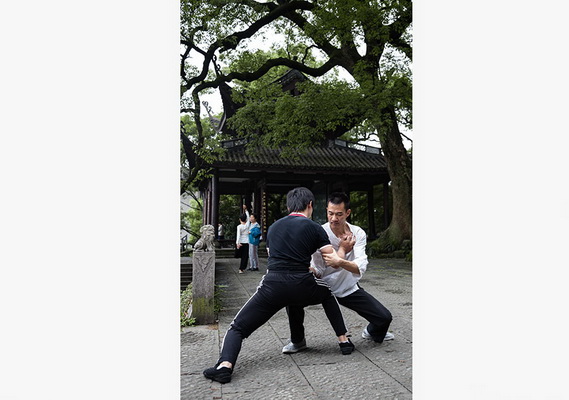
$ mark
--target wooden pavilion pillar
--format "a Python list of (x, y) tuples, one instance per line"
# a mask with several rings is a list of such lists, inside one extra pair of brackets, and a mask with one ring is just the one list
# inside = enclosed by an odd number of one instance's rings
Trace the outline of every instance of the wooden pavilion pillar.
[(207, 188), (202, 194), (201, 192), (202, 200), (203, 200), (202, 207), (202, 225), (205, 225), (206, 223), (206, 213), (207, 195)]
[[(256, 181), (254, 184), (253, 199), (252, 210), (255, 214), (256, 212), (258, 215), (261, 207), (261, 189), (259, 184), (260, 183)], [(257, 216), (258, 221), (260, 217), (261, 216)]]
[(213, 205), (212, 186), (212, 182), (210, 179), (208, 187), (208, 197), (207, 208), (208, 206), (207, 219), (206, 224), (211, 224), (212, 222), (212, 213)]
[(267, 236), (268, 226), (268, 197), (267, 188), (264, 180), (261, 185), (261, 189), (260, 191), (261, 195), (260, 200), (261, 205), (259, 215), (260, 213), (260, 219), (259, 223), (261, 226), (263, 239), (266, 240)]
[(205, 190), (203, 194), (203, 206), (202, 221), (202, 225), (210, 224), (209, 223), (210, 219), (210, 215), (211, 193), (211, 181), (208, 181)]
[(374, 190), (372, 185), (367, 191), (367, 195), (368, 221), (368, 238), (375, 238), (376, 236), (375, 220), (374, 203)]
[(250, 188), (248, 186), (246, 189), (244, 201), (248, 208), (249, 212), (253, 211), (252, 210), (252, 193)]
[(212, 180), (211, 203), (211, 221), (210, 223), (214, 228), (217, 235), (218, 224), (219, 222), (219, 204), (220, 200), (219, 189), (219, 175), (216, 169), (213, 174)]

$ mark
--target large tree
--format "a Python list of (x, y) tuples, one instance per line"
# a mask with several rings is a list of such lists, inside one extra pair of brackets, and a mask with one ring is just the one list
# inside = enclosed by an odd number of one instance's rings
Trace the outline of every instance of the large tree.
[[(331, 133), (338, 136), (350, 129), (352, 135), (362, 132), (373, 133), (378, 137), (390, 173), (393, 201), (392, 222), (382, 237), (395, 244), (411, 237), (412, 178), (410, 157), (403, 144), (400, 126), (409, 126), (411, 119), (411, 80), (410, 75), (412, 10), (410, 1), (314, 0), (257, 2), (253, 0), (181, 0), (181, 42), (183, 49), (181, 64), (181, 78), (182, 112), (193, 114), (196, 130), (189, 138), (184, 130), (181, 137), (186, 145), (193, 144), (194, 154), (186, 151), (188, 158), (195, 157), (189, 164), (196, 169), (200, 168), (199, 146), (208, 138), (201, 124), (200, 94), (232, 81), (250, 89), (246, 84), (267, 78), (275, 68), (284, 67), (295, 69), (319, 81), (314, 85), (302, 85), (303, 95), (296, 98), (282, 96), (262, 121), (254, 116), (263, 110), (251, 102), (236, 115), (232, 125), (240, 132), (246, 131), (245, 127), (257, 126), (262, 132), (265, 143), (307, 144)], [(252, 40), (264, 37), (269, 41), (274, 34), (282, 35), (284, 40), (273, 48), (272, 57), (257, 57), (247, 46)], [(324, 79), (339, 68), (347, 72), (353, 80), (342, 86), (335, 80)], [(305, 130), (283, 130), (279, 118), (290, 123), (304, 120)], [(199, 53), (204, 61), (197, 68), (188, 61)], [(322, 112), (308, 113), (320, 104)], [(291, 116), (302, 105), (300, 115)], [(303, 133), (291, 138), (291, 131)], [(247, 118), (255, 123), (247, 125)], [(260, 84), (256, 89), (268, 87)]]

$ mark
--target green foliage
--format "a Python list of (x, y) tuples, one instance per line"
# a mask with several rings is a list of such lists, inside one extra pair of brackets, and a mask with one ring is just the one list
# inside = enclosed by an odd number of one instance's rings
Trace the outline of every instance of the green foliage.
[[(412, 4), (410, 0), (387, 0), (368, 2), (357, 0), (317, 0), (265, 2), (234, 0), (181, 0), (182, 44), (189, 50), (206, 58), (206, 77), (193, 80), (201, 71), (184, 66), (192, 56), (184, 53), (181, 104), (196, 105), (200, 91), (219, 86), (221, 80), (233, 83), (235, 101), (248, 103), (228, 122), (238, 133), (264, 146), (282, 149), (281, 156), (294, 158), (325, 137), (336, 137), (350, 129), (343, 137), (356, 141), (377, 137), (389, 162), (391, 177), (395, 183), (393, 198), (399, 205), (392, 210), (403, 216), (394, 219), (401, 237), (410, 237), (410, 202), (406, 201), (411, 190), (410, 170), (411, 166), (400, 136), (399, 127), (412, 128), (412, 71), (410, 67), (412, 52)], [(298, 97), (285, 93), (273, 82), (290, 68), (295, 68), (312, 77), (312, 81), (297, 85), (301, 93)], [(219, 141), (220, 137), (204, 122), (203, 133), (198, 128), (195, 138), (199, 154), (206, 160), (216, 157), (216, 146), (208, 145), (208, 140)], [(273, 42), (273, 46), (265, 52), (250, 48), (256, 39)], [(341, 67), (350, 78), (340, 78), (337, 71)], [(192, 125), (188, 120), (186, 131), (191, 132)], [(204, 168), (199, 177), (207, 176), (208, 171)], [(274, 34), (281, 35), (282, 41), (274, 40)]]
[(236, 231), (236, 227), (239, 223), (239, 217), (242, 213), (241, 202), (241, 196), (237, 195), (220, 195), (219, 212), (219, 221), (224, 225), (224, 239), (235, 239)]
[[(227, 138), (214, 130), (209, 119), (203, 120), (202, 123), (203, 132), (201, 138), (198, 134), (195, 121), (189, 114), (181, 115), (181, 125), (188, 138), (194, 143), (202, 142), (200, 147), (196, 149), (200, 157), (209, 162), (216, 160), (220, 154), (222, 154), (225, 150), (219, 146), (219, 141)], [(181, 156), (184, 162), (186, 161), (183, 149), (181, 149)], [(221, 118), (220, 114), (217, 118)]]
[(180, 326), (183, 327), (191, 326), (195, 324), (195, 318), (191, 317), (188, 312), (190, 305), (192, 302), (192, 283), (181, 293), (180, 302)]
[[(242, 213), (241, 204), (241, 197), (238, 195), (221, 195), (219, 206), (219, 222), (223, 224), (224, 228), (224, 235), (225, 239), (235, 239), (235, 229), (239, 222), (239, 217)], [(188, 239), (188, 243), (193, 244), (198, 240), (201, 235), (198, 230), (202, 227), (203, 215), (202, 200), (198, 198), (191, 198), (189, 202), (190, 208), (185, 212), (180, 212), (180, 223), (181, 229), (185, 230), (191, 234)]]
[[(367, 192), (360, 192), (354, 191), (350, 192), (350, 204), (351, 210), (350, 223), (361, 227), (367, 234), (369, 240), (376, 239), (377, 233), (386, 229), (384, 218), (384, 200), (383, 185), (374, 185), (373, 200), (375, 233), (370, 230), (368, 206), (368, 196)], [(388, 204), (391, 204), (391, 190), (388, 190), (387, 196), (389, 196)]]
[[(263, 144), (274, 147), (285, 146), (302, 149), (321, 139), (324, 132), (329, 131), (357, 115), (359, 124), (366, 124), (366, 130), (375, 130), (378, 125), (378, 106), (395, 105), (400, 122), (408, 128), (411, 124), (411, 84), (410, 49), (398, 45), (411, 46), (412, 38), (408, 18), (410, 1), (392, 0), (377, 2), (362, 2), (358, 0), (323, 0), (302, 2), (308, 7), (298, 12), (295, 20), (290, 14), (277, 18), (234, 47), (234, 33), (250, 29), (275, 8), (285, 4), (217, 0), (208, 2), (192, 0), (182, 0), (182, 37), (193, 37), (194, 43), (204, 49), (221, 42), (217, 59), (223, 73), (238, 72), (253, 73), (269, 60), (282, 59), (297, 60), (310, 67), (317, 67), (334, 54), (333, 48), (342, 49), (336, 56), (352, 69), (348, 71), (356, 80), (350, 86), (334, 77), (334, 72), (330, 72), (311, 88), (304, 87), (302, 98), (291, 98), (278, 93), (271, 83), (290, 69), (279, 64), (251, 82), (235, 81), (237, 96), (245, 96), (250, 104), (239, 112), (231, 123), (243, 135), (258, 137), (260, 132), (264, 133)], [(251, 48), (249, 42), (260, 39), (274, 43), (269, 52)], [(390, 45), (391, 35), (395, 32), (401, 33), (401, 39)], [(280, 35), (281, 41), (275, 41), (270, 33)], [(300, 26), (298, 18), (305, 18), (307, 22)], [(352, 134), (352, 139), (360, 138)]]
[(393, 234), (392, 234), (389, 229), (380, 234), (377, 239), (368, 244), (367, 250), (369, 257), (382, 258), (389, 257), (404, 258), (408, 261), (412, 261), (412, 254), (411, 241), (409, 240), (400, 241), (395, 239)]
[(228, 122), (240, 135), (248, 137), (255, 143), (274, 148), (284, 148), (282, 156), (293, 156), (324, 138), (324, 133), (335, 131), (338, 127), (356, 124), (360, 119), (363, 109), (367, 105), (362, 101), (363, 96), (353, 84), (333, 79), (329, 79), (318, 84), (308, 81), (296, 85), (302, 95), (294, 96), (282, 91), (281, 87), (277, 85), (265, 86), (255, 90), (250, 90), (246, 97), (246, 105), (237, 112)]
[(365, 230), (368, 235), (370, 234), (369, 230), (367, 206), (367, 192), (354, 192), (350, 192), (350, 202), (351, 212), (350, 219), (352, 224), (359, 226)]
[(191, 198), (189, 203), (190, 207), (186, 212), (180, 212), (181, 225), (180, 228), (190, 233), (190, 235), (188, 239), (188, 243), (193, 244), (199, 239), (201, 235), (199, 231), (202, 225), (202, 208), (201, 199)]
[[(195, 120), (190, 115), (186, 114), (181, 116), (181, 122), (182, 134), (185, 135), (192, 144), (192, 149), (196, 155), (191, 164), (188, 158), (182, 142), (180, 146), (180, 162), (183, 178), (181, 184), (182, 191), (193, 190), (197, 189), (196, 185), (204, 179), (212, 176), (211, 170), (208, 166), (222, 155), (226, 150), (219, 145), (220, 141), (226, 139), (224, 135), (214, 130), (209, 119), (201, 122), (201, 133), (197, 128)], [(195, 162), (198, 158), (202, 161), (199, 164)]]

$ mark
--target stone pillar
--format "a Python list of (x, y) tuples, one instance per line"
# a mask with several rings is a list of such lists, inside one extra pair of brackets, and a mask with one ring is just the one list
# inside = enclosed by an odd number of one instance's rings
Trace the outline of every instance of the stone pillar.
[(194, 251), (192, 258), (192, 307), (191, 316), (196, 319), (196, 323), (201, 325), (206, 324), (211, 324), (215, 322), (214, 301), (215, 273), (215, 251)]

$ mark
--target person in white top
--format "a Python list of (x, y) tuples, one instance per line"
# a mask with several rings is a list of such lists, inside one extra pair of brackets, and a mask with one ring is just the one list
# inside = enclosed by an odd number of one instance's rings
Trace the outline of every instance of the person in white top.
[[(380, 343), (386, 340), (392, 340), (394, 335), (387, 331), (392, 321), (392, 316), (389, 310), (359, 285), (359, 281), (367, 269), (368, 261), (366, 250), (366, 234), (364, 230), (357, 226), (348, 223), (347, 219), (351, 212), (349, 198), (345, 193), (337, 192), (329, 196), (327, 207), (327, 216), (328, 222), (322, 225), (339, 257), (340, 261), (335, 261), (325, 255), (317, 252), (312, 255), (311, 269), (314, 274), (329, 284), (333, 293), (340, 304), (356, 312), (370, 323), (362, 331), (362, 337)], [(294, 306), (287, 307), (291, 337), (304, 337), (304, 311), (302, 307)], [(282, 349), (290, 350), (291, 344)]]
[(222, 223), (219, 223), (218, 226), (218, 240), (223, 240), (224, 238), (224, 228)]
[(236, 247), (241, 260), (239, 268), (239, 273), (244, 273), (247, 266), (249, 254), (249, 234), (248, 234), (250, 225), (249, 216), (246, 205), (243, 205), (243, 209), (245, 213), (240, 216), (240, 223), (237, 227), (236, 236)]

